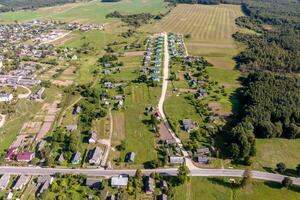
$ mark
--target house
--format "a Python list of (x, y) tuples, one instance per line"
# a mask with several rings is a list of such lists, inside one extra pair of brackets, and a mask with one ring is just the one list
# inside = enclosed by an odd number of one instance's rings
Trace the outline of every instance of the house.
[(27, 151), (28, 152), (22, 152), (17, 154), (16, 156), (16, 160), (19, 162), (29, 162), (35, 157), (35, 153)]
[(113, 98), (118, 101), (123, 100), (124, 96), (123, 98), (123, 95), (117, 95)]
[(210, 155), (210, 151), (209, 148), (205, 147), (206, 148), (198, 148), (196, 151), (197, 154), (205, 155), (209, 156)]
[(161, 73), (160, 72), (160, 69), (158, 68), (155, 68), (151, 69), (151, 72), (157, 74)]
[(97, 141), (97, 136), (96, 132), (92, 130), (91, 132), (90, 130), (90, 137), (88, 141), (90, 145), (91, 144), (98, 142)]
[(14, 190), (22, 190), (23, 187), (28, 183), (29, 179), (29, 177), (24, 175), (20, 175), (15, 182), (15, 183), (12, 188)]
[(60, 164), (61, 163), (65, 161), (63, 154), (64, 153), (61, 153), (58, 158), (57, 160)]
[(0, 190), (5, 190), (10, 180), (10, 175), (8, 174), (3, 174), (0, 179)]
[(5, 156), (5, 160), (8, 161), (13, 160), (14, 156), (16, 155), (17, 149), (16, 147), (13, 147), (9, 149), (8, 150)]
[(154, 185), (155, 185), (154, 181), (151, 177), (147, 176), (145, 179), (145, 184), (144, 182), (145, 186), (145, 193), (148, 194), (152, 194), (154, 191)]
[(38, 100), (42, 99), (42, 96), (45, 90), (45, 87), (41, 87), (35, 94), (30, 97), (32, 100)]
[(134, 162), (135, 158), (135, 153), (134, 152), (131, 152), (127, 153), (125, 160), (127, 162)]
[(207, 164), (209, 160), (207, 156), (205, 155), (199, 155), (197, 158), (198, 163), (205, 164)]
[(126, 188), (128, 183), (128, 176), (120, 175), (119, 176), (115, 176), (111, 177), (111, 186), (117, 188)]
[(77, 105), (77, 107), (76, 105), (73, 111), (73, 114), (80, 114), (82, 110), (82, 108), (81, 107)]
[(104, 82), (104, 87), (107, 88), (113, 88), (113, 83), (111, 82)]
[(152, 75), (151, 78), (153, 81), (160, 81), (160, 76), (158, 75)]
[(72, 60), (77, 60), (78, 59), (77, 55), (73, 55), (71, 59)]
[(183, 129), (188, 132), (189, 132), (195, 128), (196, 126), (192, 121), (191, 119), (183, 119), (182, 121)]
[(53, 181), (53, 177), (49, 176), (39, 176), (37, 180), (37, 187), (36, 196), (40, 196), (45, 190), (47, 190), (52, 183)]
[(166, 181), (164, 180), (160, 180), (159, 184), (159, 188), (162, 190), (167, 190), (168, 189), (168, 185)]
[(103, 152), (101, 148), (97, 146), (98, 147), (95, 147), (93, 151), (90, 159), (89, 160), (89, 164), (93, 164), (97, 165), (101, 163), (100, 162), (102, 158)]
[(9, 200), (11, 200), (13, 197), (13, 193), (11, 192), (9, 192), (6, 199)]
[(79, 164), (79, 163), (81, 160), (81, 154), (78, 150), (74, 155), (71, 163), (74, 164)]
[(182, 164), (184, 161), (184, 157), (180, 156), (170, 156), (169, 159), (170, 163), (173, 164)]
[(77, 130), (77, 125), (67, 125), (66, 127), (67, 131), (72, 132), (76, 130)]
[(168, 196), (166, 194), (162, 194), (158, 196), (157, 199), (158, 200), (167, 200), (168, 198)]
[(101, 180), (97, 178), (90, 178), (88, 177), (85, 182), (85, 185), (91, 188), (92, 189), (99, 189), (101, 185)]
[(0, 93), (0, 102), (8, 102), (12, 100), (13, 99), (13, 95), (9, 93)]

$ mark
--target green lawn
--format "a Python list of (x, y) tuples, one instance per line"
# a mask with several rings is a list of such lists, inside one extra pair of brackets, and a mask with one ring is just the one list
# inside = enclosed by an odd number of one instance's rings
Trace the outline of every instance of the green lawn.
[(284, 188), (281, 188), (280, 184), (269, 182), (258, 181), (254, 181), (252, 185), (248, 188), (242, 189), (232, 189), (228, 183), (228, 178), (212, 178), (192, 177), (190, 181), (181, 186), (175, 188), (175, 198), (173, 199), (180, 200), (267, 200), (271, 199), (274, 200), (291, 199), (295, 200), (300, 199), (300, 195), (299, 190), (288, 190)]
[(287, 166), (287, 168), (294, 169), (295, 169), (298, 164), (300, 164), (300, 140), (298, 139), (291, 139), (293, 140), (274, 138), (276, 139), (257, 139), (256, 142), (257, 150), (256, 157), (256, 161), (254, 165), (254, 167), (258, 169), (269, 168), (276, 168), (276, 164), (280, 162), (284, 162)]
[(165, 10), (166, 3), (162, 0), (127, 0), (114, 3), (104, 3), (100, 1), (93, 1), (86, 3), (77, 3), (38, 9), (33, 11), (27, 10), (26, 11), (10, 12), (0, 14), (0, 23), (11, 22), (16, 21), (29, 21), (35, 19), (52, 19), (66, 21), (74, 21), (96, 23), (109, 23), (115, 20), (105, 18), (106, 14), (114, 11), (118, 11), (122, 13), (136, 13), (147, 12), (156, 13), (156, 14)]

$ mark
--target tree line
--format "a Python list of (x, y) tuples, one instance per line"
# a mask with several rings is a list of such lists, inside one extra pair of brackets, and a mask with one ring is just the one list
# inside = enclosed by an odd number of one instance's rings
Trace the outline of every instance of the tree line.
[(255, 137), (266, 138), (282, 137), (291, 139), (300, 137), (300, 83), (298, 78), (282, 75), (275, 74), (270, 72), (257, 71), (249, 74), (242, 82), (243, 86), (238, 93), (242, 109), (241, 109), (237, 118), (240, 119), (236, 125), (226, 133), (226, 139), (230, 147), (229, 149), (231, 157), (236, 160), (241, 159), (248, 162), (250, 157), (255, 156)]
[(0, 12), (5, 12), (18, 10), (23, 9), (32, 9), (42, 7), (52, 6), (57, 5), (68, 3), (74, 3), (77, 1), (75, 0), (42, 0), (44, 1), (36, 0), (0, 0), (0, 5), (1, 3), (2, 7), (0, 7)]

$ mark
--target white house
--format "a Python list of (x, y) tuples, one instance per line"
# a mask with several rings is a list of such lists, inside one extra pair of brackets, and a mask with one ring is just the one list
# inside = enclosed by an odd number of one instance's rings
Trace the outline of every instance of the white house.
[(13, 99), (13, 95), (9, 93), (0, 93), (0, 102), (8, 102), (12, 100)]

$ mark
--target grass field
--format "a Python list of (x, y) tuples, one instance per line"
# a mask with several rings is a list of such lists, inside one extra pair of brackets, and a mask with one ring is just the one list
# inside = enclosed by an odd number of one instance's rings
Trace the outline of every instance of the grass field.
[(276, 164), (280, 162), (284, 162), (289, 169), (295, 169), (298, 164), (300, 164), (299, 156), (300, 150), (300, 140), (293, 140), (274, 138), (276, 139), (257, 139), (256, 143), (257, 145), (257, 151), (256, 160), (257, 160), (254, 165), (255, 168), (260, 169), (276, 168)]
[(179, 200), (247, 200), (267, 200), (271, 199), (274, 200), (291, 199), (295, 200), (300, 199), (300, 194), (298, 190), (289, 190), (280, 187), (282, 186), (278, 183), (258, 181), (254, 181), (252, 186), (248, 188), (244, 189), (232, 189), (228, 182), (228, 178), (208, 178), (192, 177), (190, 181), (179, 187), (175, 188), (175, 195), (174, 199)]
[(0, 23), (12, 22), (16, 20), (19, 21), (27, 21), (35, 19), (52, 19), (66, 21), (88, 22), (95, 23), (107, 23), (115, 20), (105, 18), (106, 14), (114, 11), (118, 11), (124, 13), (143, 12), (147, 12), (158, 13), (165, 10), (165, 5), (164, 1), (160, 0), (125, 0), (120, 2), (112, 3), (104, 3), (100, 1), (95, 0), (87, 3), (79, 3), (67, 4), (60, 6), (56, 6), (52, 7), (42, 8), (32, 11), (27, 11), (9, 12), (0, 14)]

